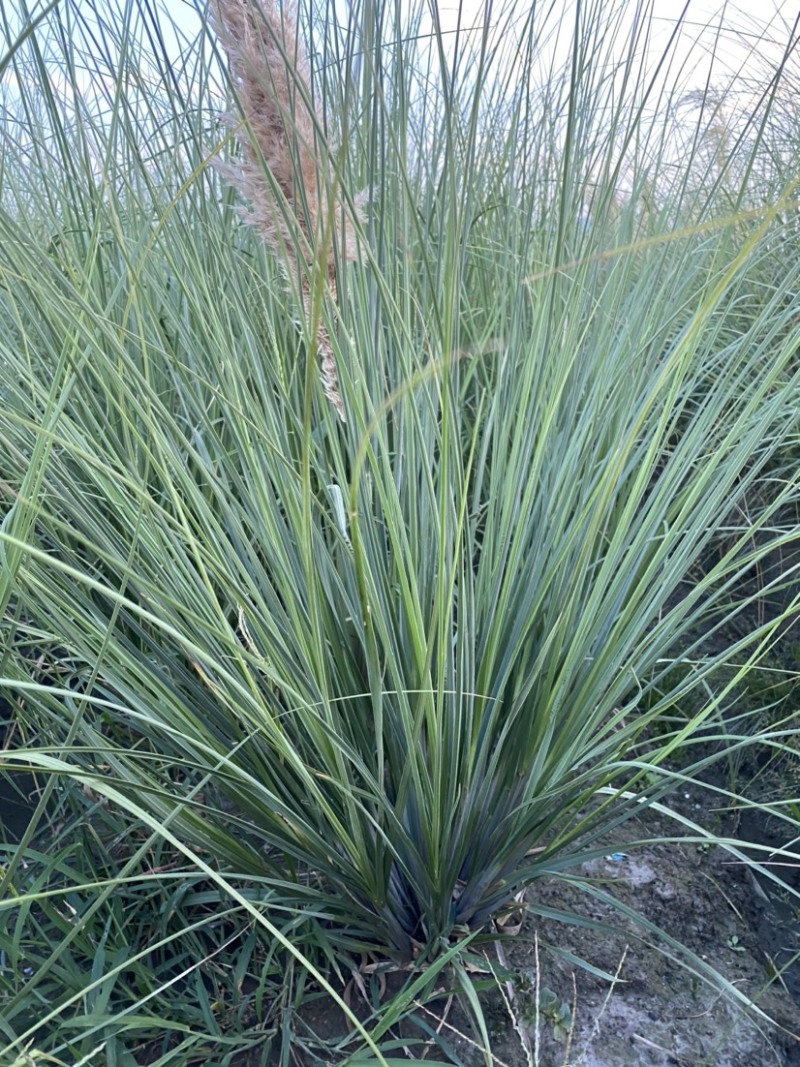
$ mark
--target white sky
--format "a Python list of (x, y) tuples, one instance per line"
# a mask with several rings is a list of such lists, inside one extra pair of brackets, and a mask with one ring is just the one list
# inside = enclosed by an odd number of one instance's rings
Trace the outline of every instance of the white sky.
[[(585, 19), (592, 10), (602, 12), (605, 27), (609, 10), (619, 12), (619, 25), (612, 49), (614, 59), (623, 57), (638, 11), (653, 12), (647, 62), (652, 69), (662, 54), (682, 12), (687, 7), (678, 44), (664, 81), (672, 85), (678, 79), (682, 93), (705, 87), (712, 55), (715, 63), (712, 88), (726, 90), (734, 79), (736, 109), (741, 113), (749, 112), (748, 75), (764, 86), (766, 70), (776, 68), (792, 36), (793, 23), (798, 7), (796, 0), (666, 0), (581, 0)], [(161, 32), (168, 52), (179, 65), (183, 42), (196, 40), (204, 25), (199, 9), (204, 9), (206, 0), (143, 0), (142, 7), (153, 5), (162, 13)], [(547, 20), (552, 30), (560, 26), (541, 50), (541, 75), (552, 65), (559, 66), (568, 60), (572, 22), (570, 13), (578, 0), (536, 0), (537, 18)], [(480, 28), (484, 22), (485, 0), (439, 0), (439, 18), (446, 40), (453, 46), (458, 37), (460, 11), (461, 43), (480, 40)], [(522, 20), (530, 11), (534, 0), (491, 0), (490, 23), (498, 30), (507, 25), (509, 10)], [(109, 26), (117, 25), (125, 0), (74, 0), (92, 22), (92, 12), (105, 18)], [(506, 64), (498, 67), (512, 81), (517, 54), (512, 32), (497, 32), (504, 47), (508, 48)], [(349, 0), (299, 0), (300, 5), (320, 9), (328, 2), (335, 3), (345, 25)], [(430, 18), (419, 29), (424, 35), (431, 27)], [(98, 75), (87, 73), (87, 89)], [(19, 0), (11, 0), (12, 19)], [(423, 3), (427, 0), (405, 0), (411, 3)]]
[[(584, 11), (589, 11), (600, 2), (604, 11), (615, 7), (623, 14), (617, 48), (623, 49), (639, 8), (653, 9), (650, 57), (653, 62), (660, 56), (683, 9), (688, 7), (675, 57), (685, 66), (689, 89), (702, 86), (707, 76), (710, 56), (716, 50), (716, 76), (718, 81), (725, 81), (752, 66), (746, 60), (755, 54), (762, 63), (777, 65), (791, 35), (792, 25), (798, 10), (798, 0), (661, 0), (582, 0)], [(202, 30), (201, 11), (207, 0), (146, 0), (163, 12), (162, 33), (169, 50), (178, 58), (181, 52), (180, 37), (193, 41)], [(483, 24), (485, 0), (439, 0), (438, 7), (442, 29), (451, 41), (455, 41), (460, 19), (463, 40), (480, 36), (465, 31)], [(555, 51), (564, 50), (564, 60), (568, 54), (568, 29), (576, 0), (536, 0), (540, 21), (549, 13), (550, 26), (559, 21), (563, 24)], [(490, 21), (497, 27), (504, 25), (509, 9), (523, 17), (531, 8), (534, 0), (489, 0), (492, 10)], [(87, 16), (93, 10), (114, 22), (122, 0), (76, 0)], [(345, 23), (349, 0), (333, 0)], [(301, 5), (320, 9), (330, 0), (299, 0)], [(20, 0), (10, 0), (7, 10), (13, 24)], [(435, 4), (438, 0), (408, 0), (415, 4)], [(430, 20), (420, 28), (423, 34), (430, 26)], [(542, 57), (548, 66), (552, 57)], [(42, 4), (30, 4), (34, 11)]]
[[(755, 46), (762, 57), (778, 59), (789, 38), (797, 7), (795, 0), (742, 0), (739, 4), (722, 0), (688, 0), (688, 9), (684, 22), (682, 50), (698, 60), (697, 79), (700, 84), (705, 76), (700, 57), (714, 48), (715, 37), (719, 34), (718, 51), (719, 59), (728, 65), (730, 74), (736, 72)], [(482, 24), (485, 0), (444, 0), (437, 5), (443, 30), (453, 33), (457, 28), (461, 11), (461, 26), (465, 28)], [(654, 19), (653, 50), (660, 53), (686, 4), (686, 0), (651, 0)], [(201, 30), (201, 19), (194, 0), (160, 0), (160, 6), (179, 30), (192, 38)], [(492, 19), (498, 23), (506, 5), (500, 0), (494, 0)], [(631, 23), (638, 5), (636, 0), (622, 0), (622, 6), (628, 8)], [(573, 5), (569, 0), (554, 5), (563, 11)], [(524, 0), (516, 5), (519, 11), (530, 6), (531, 0)], [(548, 8), (548, 3), (540, 3), (543, 12)]]
[[(682, 51), (685, 56), (695, 47), (692, 56), (698, 63), (697, 78), (699, 83), (705, 74), (699, 57), (713, 48), (715, 36), (719, 34), (719, 57), (734, 73), (754, 47), (763, 58), (778, 59), (789, 38), (792, 24), (799, 9), (796, 0), (648, 0), (611, 0), (604, 7), (617, 6), (624, 11), (628, 23), (632, 24), (637, 9), (643, 6), (653, 10), (653, 50), (660, 53), (684, 7), (688, 8), (684, 21)], [(180, 49), (171, 26), (191, 40), (202, 30), (202, 19), (199, 11), (205, 7), (206, 0), (153, 0), (165, 15), (162, 24), (165, 37), (178, 53)], [(486, 0), (439, 0), (438, 6), (442, 29), (453, 36), (459, 24), (459, 10), (462, 30), (482, 24)], [(489, 20), (501, 26), (506, 11), (511, 7), (519, 13), (526, 13), (531, 7), (534, 0), (489, 0), (493, 10)], [(536, 0), (542, 15), (552, 8), (557, 16), (567, 25), (576, 0)], [(112, 17), (119, 9), (119, 0), (76, 0), (85, 13), (94, 10)], [(19, 11), (19, 0), (0, 0), (13, 26)], [(320, 8), (329, 0), (300, 0), (301, 5)], [(346, 12), (349, 0), (333, 0), (337, 7)], [(34, 14), (43, 6), (44, 0), (29, 4)], [(584, 10), (590, 9), (598, 0), (583, 0)], [(431, 7), (438, 0), (411, 0)]]

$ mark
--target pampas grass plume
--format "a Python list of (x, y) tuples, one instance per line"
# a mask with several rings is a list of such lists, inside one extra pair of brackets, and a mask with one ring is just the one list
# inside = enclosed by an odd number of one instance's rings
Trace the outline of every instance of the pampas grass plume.
[[(297, 36), (297, 11), (289, 0), (278, 6), (275, 0), (211, 0), (212, 26), (226, 52), (242, 112), (251, 132), (237, 134), (243, 154), (239, 166), (221, 166), (222, 173), (250, 204), (243, 215), (284, 264), (299, 274), (304, 310), (310, 316), (311, 296), (308, 267), (324, 265), (332, 295), (336, 298), (334, 244), (347, 261), (357, 259), (356, 241), (351, 222), (342, 220), (341, 206), (335, 203), (328, 145), (323, 144), (320, 118), (312, 108), (309, 64)], [(321, 324), (316, 333), (324, 392), (343, 421), (345, 417), (335, 359), (329, 337)], [(241, 131), (241, 117), (228, 114), (225, 119), (230, 127)], [(311, 250), (312, 263), (299, 263), (300, 247)]]

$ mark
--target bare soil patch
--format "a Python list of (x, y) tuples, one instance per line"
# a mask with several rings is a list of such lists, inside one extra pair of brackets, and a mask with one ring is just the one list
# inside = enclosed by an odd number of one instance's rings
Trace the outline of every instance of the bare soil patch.
[[(516, 976), (512, 982), (497, 982), (479, 995), (489, 1031), (492, 1061), (500, 1067), (791, 1067), (800, 1064), (800, 1007), (789, 994), (763, 946), (759, 927), (775, 921), (750, 872), (723, 849), (684, 842), (648, 844), (620, 854), (618, 842), (608, 841), (609, 853), (575, 872), (678, 941), (716, 971), (768, 1018), (725, 996), (682, 966), (677, 957), (623, 914), (578, 886), (554, 879), (538, 881), (527, 891), (527, 911), (519, 934), (502, 942), (499, 954), (488, 952), (489, 963), (499, 971), (502, 963)], [(485, 1067), (487, 1060), (479, 1033), (456, 1000), (432, 1000), (399, 1028), (396, 1056), (423, 1057), (432, 1062), (460, 1061), (467, 1067)], [(303, 1048), (341, 1038), (347, 1031), (341, 1012), (324, 998), (303, 1008)], [(676, 835), (675, 823), (651, 810), (625, 826), (626, 839)], [(704, 799), (701, 791), (681, 795), (680, 802), (695, 816)], [(573, 956), (612, 977), (612, 981), (575, 964)], [(785, 940), (799, 939), (797, 923), (785, 926)], [(553, 912), (574, 914), (573, 924), (554, 919)], [(438, 1033), (439, 1041), (430, 1040), (431, 1029)], [(300, 1062), (315, 1062), (306, 1052)]]

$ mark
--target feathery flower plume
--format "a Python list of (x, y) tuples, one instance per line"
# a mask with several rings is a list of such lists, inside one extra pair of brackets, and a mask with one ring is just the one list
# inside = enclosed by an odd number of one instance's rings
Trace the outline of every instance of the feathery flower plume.
[[(321, 141), (321, 122), (311, 103), (310, 68), (297, 36), (297, 13), (291, 0), (284, 0), (280, 7), (275, 0), (211, 0), (212, 26), (226, 52), (242, 111), (252, 134), (239, 134), (243, 157), (239, 166), (221, 166), (224, 175), (250, 203), (243, 215), (284, 263), (295, 269), (300, 277), (304, 313), (311, 314), (311, 293), (307, 269), (310, 264), (297, 261), (303, 246), (319, 261), (323, 258), (332, 295), (336, 300), (334, 243), (349, 261), (357, 258), (355, 234), (349, 221), (342, 222), (341, 207), (331, 201), (333, 187), (328, 151)], [(322, 324), (316, 334), (324, 392), (343, 422), (345, 418), (333, 348)], [(240, 128), (240, 116), (224, 116), (230, 128)], [(287, 216), (287, 207), (300, 228), (299, 240), (293, 223)], [(333, 231), (325, 241), (325, 230), (332, 218)]]

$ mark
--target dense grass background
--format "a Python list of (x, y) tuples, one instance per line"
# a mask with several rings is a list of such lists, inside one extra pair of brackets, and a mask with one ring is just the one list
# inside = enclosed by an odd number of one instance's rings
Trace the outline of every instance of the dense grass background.
[[(367, 955), (430, 968), (371, 1025), (374, 1041), (446, 965), (469, 1000), (468, 954), (531, 881), (571, 874), (612, 828), (625, 847), (625, 819), (744, 745), (792, 753), (797, 720), (727, 729), (722, 714), (732, 689), (771, 647), (795, 608), (759, 621), (759, 565), (797, 537), (798, 373), (797, 139), (784, 103), (796, 73), (789, 63), (766, 75), (745, 116), (720, 129), (728, 85), (710, 85), (690, 114), (666, 53), (656, 78), (623, 39), (622, 9), (600, 0), (575, 19), (541, 12), (488, 19), (456, 47), (438, 31), (418, 36), (424, 12), (361, 2), (342, 26), (330, 8), (299, 27), (312, 61), (321, 166), (334, 204), (357, 233), (359, 263), (334, 253), (337, 303), (327, 290), (327, 249), (313, 249), (279, 197), (293, 247), (271, 245), (239, 217), (240, 200), (213, 164), (257, 149), (244, 122), (231, 131), (218, 120), (231, 96), (210, 34), (187, 43), (177, 68), (148, 0), (130, 0), (115, 12), (67, 3), (7, 22), (0, 183), (0, 440), (2, 683), (11, 725), (3, 770), (35, 769), (45, 791), (22, 849), (6, 848), (0, 935), (3, 1028), (11, 1060), (29, 1046), (71, 1062), (134, 1063), (145, 1047), (159, 1064), (228, 1056), (269, 1039), (287, 1053), (295, 1007)], [(325, 400), (314, 353), (321, 322), (336, 358), (346, 423)], [(752, 620), (734, 641), (725, 627), (735, 617)], [(770, 810), (790, 823), (795, 810), (778, 799)], [(707, 966), (687, 952), (685, 963), (713, 982)], [(569, 49), (545, 47), (557, 29)], [(642, 6), (641, 44), (653, 12)]]

